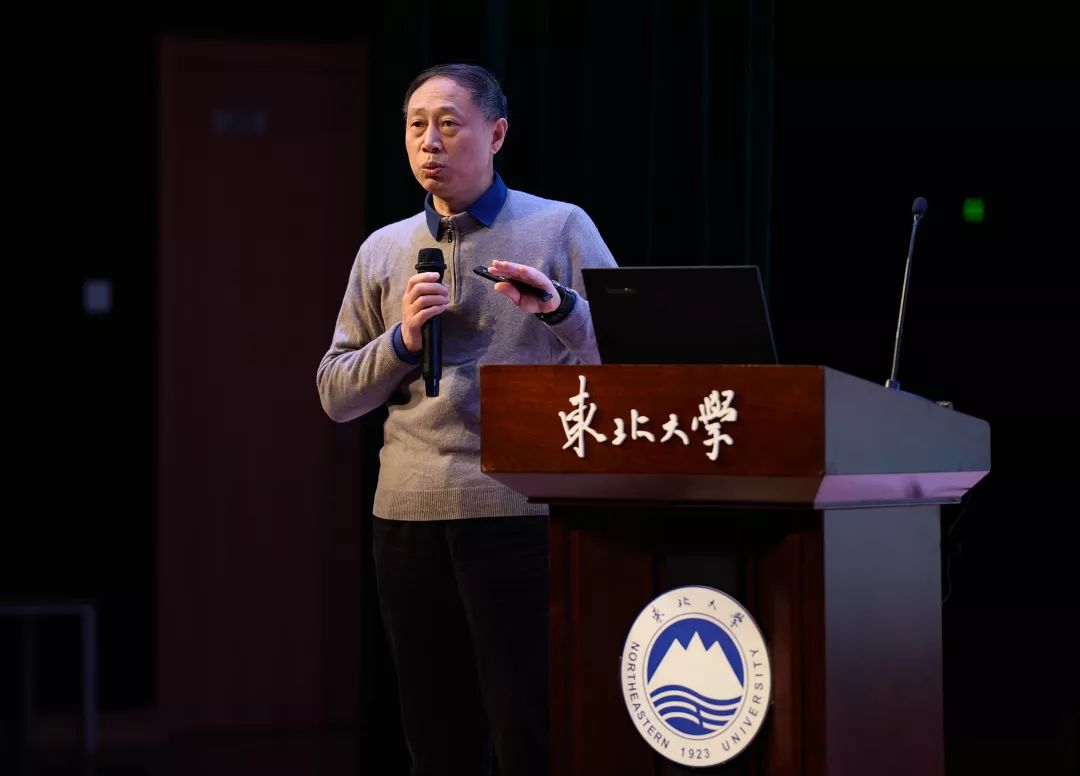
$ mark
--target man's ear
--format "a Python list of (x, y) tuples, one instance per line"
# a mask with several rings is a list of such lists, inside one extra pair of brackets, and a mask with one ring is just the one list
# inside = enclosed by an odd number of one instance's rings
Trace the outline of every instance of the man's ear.
[(506, 134), (508, 130), (508, 120), (503, 117), (498, 119), (492, 124), (491, 151), (492, 155), (496, 154), (501, 148), (505, 140)]

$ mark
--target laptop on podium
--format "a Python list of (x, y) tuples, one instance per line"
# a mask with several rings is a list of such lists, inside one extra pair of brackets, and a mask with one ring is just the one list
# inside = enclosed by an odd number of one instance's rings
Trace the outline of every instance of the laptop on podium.
[(760, 273), (755, 265), (693, 266), (586, 268), (582, 271), (602, 364), (777, 364), (778, 359)]

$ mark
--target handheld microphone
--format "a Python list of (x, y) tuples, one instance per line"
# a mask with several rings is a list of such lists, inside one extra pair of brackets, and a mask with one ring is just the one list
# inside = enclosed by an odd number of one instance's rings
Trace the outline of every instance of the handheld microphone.
[(912, 207), (913, 220), (903, 282), (900, 309), (893, 354), (891, 374), (889, 379), (885, 382), (885, 387), (894, 390), (899, 390), (899, 384), (897, 380), (898, 361), (907, 301), (916, 232), (921, 219), (925, 215), (928, 205), (927, 200), (919, 195), (914, 201)]
[[(439, 393), (439, 385), (442, 369), (442, 340), (440, 315), (423, 322), (421, 329), (422, 339), (421, 372), (425, 382), (425, 392), (428, 397), (437, 397)], [(416, 273), (437, 272), (441, 283), (446, 266), (442, 250), (435, 248), (424, 248), (419, 251), (415, 269)]]

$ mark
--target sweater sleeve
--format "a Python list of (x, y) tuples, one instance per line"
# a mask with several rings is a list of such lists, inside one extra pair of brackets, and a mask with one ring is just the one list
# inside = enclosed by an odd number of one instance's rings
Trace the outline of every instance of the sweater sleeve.
[(558, 279), (578, 293), (579, 297), (570, 315), (564, 320), (550, 326), (550, 330), (574, 355), (581, 364), (599, 364), (600, 360), (588, 301), (584, 292), (584, 285), (581, 269), (586, 268), (608, 268), (618, 266), (595, 225), (585, 211), (575, 205), (567, 219), (564, 229), (568, 263), (566, 276)]
[(371, 277), (371, 253), (374, 249), (368, 241), (362, 246), (353, 265), (337, 319), (330, 347), (319, 364), (316, 380), (322, 407), (329, 417), (338, 422), (350, 421), (384, 404), (416, 365), (402, 360), (396, 352), (393, 339), (394, 326), (387, 329), (382, 314), (382, 285), (380, 277)]

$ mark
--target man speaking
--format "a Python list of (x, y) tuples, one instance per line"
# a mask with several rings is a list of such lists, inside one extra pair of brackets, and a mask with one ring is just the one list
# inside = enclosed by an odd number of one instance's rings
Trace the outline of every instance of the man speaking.
[[(334, 421), (346, 422), (386, 403), (388, 410), (374, 507), (373, 548), (380, 604), (397, 672), (404, 730), (413, 762), (412, 775), (483, 773), (491, 741), (501, 776), (547, 773), (547, 510), (484, 475), (480, 468), (479, 365), (599, 363), (587, 299), (582, 296), (582, 267), (615, 267), (611, 254), (586, 212), (575, 206), (508, 189), (492, 164), (508, 132), (506, 99), (494, 75), (481, 67), (453, 63), (424, 70), (407, 88), (404, 106), (405, 143), (411, 169), (426, 194), (422, 212), (372, 233), (362, 244), (354, 261), (330, 346), (318, 367), (317, 384), (323, 408)], [(502, 281), (494, 284), (472, 271), (481, 264)]]

